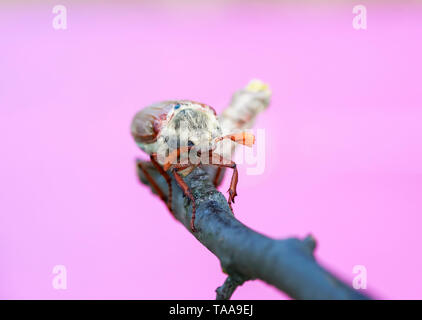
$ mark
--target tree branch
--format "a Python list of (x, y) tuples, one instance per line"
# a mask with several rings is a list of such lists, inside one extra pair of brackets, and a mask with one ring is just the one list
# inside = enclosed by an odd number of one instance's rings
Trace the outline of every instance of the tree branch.
[[(229, 299), (236, 288), (248, 280), (260, 279), (284, 292), (294, 299), (366, 299), (369, 298), (352, 289), (318, 264), (312, 254), (317, 244), (313, 237), (309, 236), (304, 239), (291, 238), (280, 240), (267, 237), (250, 229), (237, 220), (231, 212), (224, 195), (216, 190), (210, 180), (207, 173), (202, 168), (197, 168), (191, 174), (184, 178), (191, 190), (197, 205), (195, 225), (197, 230), (193, 235), (219, 259), (224, 272), (228, 274), (228, 278), (222, 286), (217, 289), (217, 299)], [(176, 217), (186, 228), (190, 233), (191, 205), (189, 199), (185, 198), (181, 190), (173, 180), (173, 209)], [(167, 184), (157, 171), (151, 166), (147, 166), (148, 171), (158, 183), (162, 190), (167, 192)], [(142, 172), (138, 169), (138, 176), (143, 183), (148, 184)]]
[(229, 300), (236, 289), (236, 288), (244, 283), (245, 279), (239, 276), (233, 275), (227, 277), (223, 285), (222, 286), (217, 288), (216, 290), (217, 296), (216, 295), (216, 300)]

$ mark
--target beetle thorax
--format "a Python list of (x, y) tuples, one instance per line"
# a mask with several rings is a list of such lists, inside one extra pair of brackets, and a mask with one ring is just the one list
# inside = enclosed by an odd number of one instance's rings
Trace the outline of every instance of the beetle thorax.
[(167, 120), (161, 129), (160, 134), (158, 138), (158, 142), (162, 148), (168, 148), (170, 151), (178, 148), (181, 146), (193, 146), (199, 150), (206, 150), (212, 148), (214, 140), (222, 134), (218, 120), (212, 111), (192, 102), (185, 102), (180, 104), (180, 107), (174, 110), (167, 115)]

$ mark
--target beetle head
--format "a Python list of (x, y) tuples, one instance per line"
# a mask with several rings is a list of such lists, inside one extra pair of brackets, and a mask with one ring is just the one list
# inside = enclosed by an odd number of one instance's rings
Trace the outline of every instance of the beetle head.
[[(165, 170), (169, 169), (172, 164), (187, 162), (184, 163), (198, 164), (198, 162), (209, 164), (209, 158), (210, 152), (214, 151), (218, 142), (226, 139), (248, 146), (252, 146), (254, 142), (254, 137), (251, 133), (241, 132), (222, 136), (222, 131), (218, 120), (212, 108), (205, 105), (196, 103), (191, 101), (179, 101), (175, 103), (173, 111), (167, 116), (168, 118), (160, 133), (159, 141), (161, 150), (166, 152), (162, 162)], [(196, 157), (195, 162), (192, 160)]]
[(215, 148), (215, 142), (216, 138), (220, 137), (222, 133), (219, 123), (212, 108), (206, 105), (189, 101), (176, 101), (172, 110), (167, 116), (166, 121), (161, 130), (158, 141), (162, 150), (167, 150), (167, 156), (172, 153), (180, 149), (193, 151), (199, 154), (206, 152)]

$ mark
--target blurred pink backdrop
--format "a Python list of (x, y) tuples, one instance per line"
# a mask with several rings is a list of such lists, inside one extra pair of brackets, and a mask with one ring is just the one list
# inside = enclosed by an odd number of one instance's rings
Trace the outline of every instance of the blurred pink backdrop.
[[(161, 7), (135, 4), (85, 4), (60, 1), (67, 7), (68, 29), (60, 32), (51, 28), (53, 1), (38, 3), (2, 4), (0, 12), (0, 134), (1, 138), (0, 199), (0, 299), (47, 299), (214, 299), (214, 291), (224, 280), (218, 260), (171, 218), (164, 205), (145, 187), (139, 184), (135, 175), (134, 158), (142, 155), (129, 134), (130, 119), (138, 109), (158, 100), (184, 98), (202, 101), (221, 111), (228, 103), (232, 93), (255, 77), (270, 83), (273, 93), (272, 105), (260, 118), (256, 127), (266, 129), (266, 169), (262, 175), (248, 177), (242, 165), (235, 211), (237, 218), (250, 227), (272, 237), (304, 236), (311, 232), (318, 240), (317, 259), (351, 285), (354, 265), (365, 265), (368, 272), (368, 292), (379, 298), (422, 299), (420, 232), (422, 217), (422, 98), (421, 94), (422, 20), (421, 6), (395, 3), (364, 3), (368, 10), (368, 30), (352, 29), (352, 3), (307, 5), (256, 4), (242, 5)], [(285, 299), (285, 295), (258, 280), (245, 284), (235, 292), (233, 299)], [(67, 269), (67, 290), (55, 290), (52, 285), (54, 265), (65, 265)]]

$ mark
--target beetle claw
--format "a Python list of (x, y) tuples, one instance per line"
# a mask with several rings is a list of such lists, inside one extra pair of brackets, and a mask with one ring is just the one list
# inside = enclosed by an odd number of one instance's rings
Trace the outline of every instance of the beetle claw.
[(235, 200), (234, 200), (237, 195), (237, 192), (232, 190), (233, 189), (230, 189), (228, 190), (229, 194), (229, 201), (235, 203)]
[(193, 221), (192, 219), (190, 224), (192, 232), (196, 232), (197, 231), (194, 225), (194, 219)]
[(237, 192), (232, 190), (233, 189), (229, 189), (228, 192), (229, 192), (228, 203), (229, 206), (233, 214), (234, 214), (233, 208), (232, 207), (232, 203), (235, 203), (235, 199), (234, 201), (235, 196), (237, 196)]

